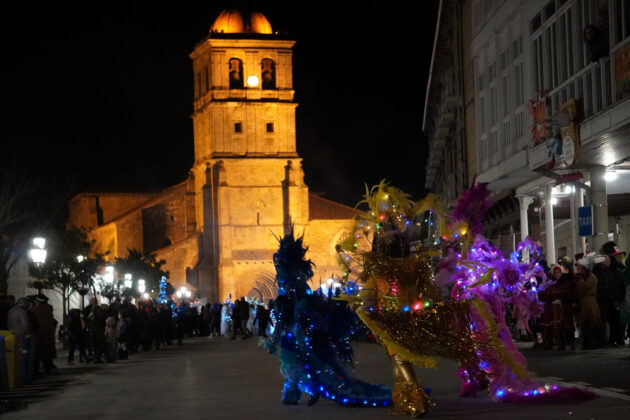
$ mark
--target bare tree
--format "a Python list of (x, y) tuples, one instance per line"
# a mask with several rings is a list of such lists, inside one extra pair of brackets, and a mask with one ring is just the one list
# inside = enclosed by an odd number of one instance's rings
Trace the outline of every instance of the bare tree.
[[(69, 195), (70, 183), (65, 182), (65, 187), (57, 189), (52, 185), (47, 185), (43, 180), (51, 181), (55, 177), (45, 176), (46, 171), (40, 169), (39, 173), (30, 171), (26, 168), (17, 165), (21, 160), (16, 157), (11, 159), (12, 165), (0, 167), (0, 292), (7, 293), (8, 279), (18, 260), (25, 254), (30, 236), (50, 225), (54, 219), (64, 207)], [(66, 191), (66, 193), (59, 193), (59, 191)]]

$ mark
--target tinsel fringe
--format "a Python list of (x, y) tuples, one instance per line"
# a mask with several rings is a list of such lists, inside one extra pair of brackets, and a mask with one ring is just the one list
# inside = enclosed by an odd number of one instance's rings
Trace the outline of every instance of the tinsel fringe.
[(378, 339), (381, 342), (393, 352), (397, 354), (402, 358), (410, 362), (419, 367), (424, 368), (437, 369), (438, 359), (434, 357), (425, 356), (412, 352), (401, 346), (389, 338), (389, 334), (379, 327), (377, 323), (371, 319), (368, 313), (364, 309), (360, 308), (356, 311), (359, 317)]

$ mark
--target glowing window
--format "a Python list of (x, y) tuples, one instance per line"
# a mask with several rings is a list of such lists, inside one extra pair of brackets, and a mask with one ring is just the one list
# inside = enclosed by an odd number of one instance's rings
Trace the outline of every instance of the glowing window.
[(243, 89), (244, 84), (243, 79), (243, 64), (241, 60), (237, 58), (231, 58), (229, 61), (229, 85), (230, 89)]
[(276, 89), (276, 81), (275, 62), (268, 58), (264, 58), (261, 63), (262, 88), (263, 89)]

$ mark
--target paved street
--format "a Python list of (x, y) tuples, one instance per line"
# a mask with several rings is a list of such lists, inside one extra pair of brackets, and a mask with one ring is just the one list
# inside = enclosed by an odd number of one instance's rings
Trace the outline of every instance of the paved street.
[(529, 368), (541, 376), (544, 376), (556, 381), (560, 380), (594, 387), (624, 394), (630, 399), (630, 346), (626, 346), (614, 348), (606, 348), (584, 351), (577, 350), (560, 352), (551, 350), (531, 350), (531, 343), (522, 343), (521, 350), (527, 358)]
[[(130, 360), (109, 365), (89, 366), (76, 365), (68, 368), (59, 360), (60, 371), (12, 395), (28, 401), (28, 408), (4, 414), (3, 419), (51, 418), (60, 419), (119, 419), (123, 418), (182, 419), (212, 418), (259, 419), (327, 418), (340, 419), (377, 419), (389, 417), (388, 409), (347, 408), (322, 400), (314, 406), (285, 406), (280, 403), (280, 391), (282, 384), (278, 360), (257, 347), (255, 340), (199, 339), (186, 339), (184, 346), (136, 355)], [(430, 413), (430, 418), (441, 419), (617, 419), (630, 409), (630, 397), (606, 391), (598, 399), (580, 403), (546, 404), (541, 405), (494, 403), (484, 396), (476, 399), (457, 398), (458, 382), (454, 375), (455, 366), (446, 360), (438, 370), (420, 372), (438, 405)], [(372, 382), (391, 383), (389, 363), (382, 350), (377, 345), (357, 344), (356, 349), (358, 361), (357, 376)], [(525, 351), (536, 369), (548, 364), (558, 355), (542, 352)], [(568, 360), (573, 356), (582, 369), (588, 360), (599, 358), (595, 352), (562, 357)], [(617, 366), (617, 375), (628, 383), (630, 359), (622, 366)], [(602, 380), (613, 379), (602, 375)], [(574, 366), (576, 373), (581, 370)]]

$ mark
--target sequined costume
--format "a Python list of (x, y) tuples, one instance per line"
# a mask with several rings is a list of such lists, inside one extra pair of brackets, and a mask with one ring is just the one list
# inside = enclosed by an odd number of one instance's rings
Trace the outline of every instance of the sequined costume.
[[(498, 400), (521, 401), (560, 396), (565, 397), (588, 398), (594, 395), (575, 388), (562, 389), (554, 385), (541, 385), (529, 380), (524, 357), (513, 345), (505, 320), (507, 303), (514, 307), (514, 315), (522, 324), (540, 311), (537, 293), (548, 285), (543, 278), (535, 279), (542, 271), (535, 261), (521, 263), (517, 254), (508, 260), (481, 236), (481, 224), (484, 213), (491, 204), (486, 186), (478, 183), (461, 197), (447, 227), (446, 214), (435, 195), (417, 203), (410, 202), (407, 194), (383, 182), (366, 193), (364, 202), (369, 205), (369, 212), (356, 218), (353, 234), (338, 244), (339, 260), (346, 279), (353, 273), (364, 287), (358, 295), (346, 297), (357, 309), (359, 316), (386, 348), (396, 370), (393, 398), (394, 410), (416, 416), (424, 415), (431, 402), (410, 369), (412, 363), (420, 367), (435, 367), (440, 357), (454, 358), (460, 365), (458, 374), (463, 381), (461, 396), (475, 396), (482, 387), (489, 386), (491, 397)], [(422, 226), (433, 227), (423, 238), (433, 244), (432, 250), (418, 246), (417, 238)], [(430, 209), (440, 216), (436, 222), (430, 214), (424, 224), (416, 221)], [(359, 240), (371, 241), (371, 250), (360, 250)], [(434, 258), (435, 277), (429, 261)], [(530, 242), (521, 246), (532, 248)]]
[(313, 274), (311, 261), (304, 258), (306, 250), (302, 245), (302, 238), (295, 239), (292, 232), (281, 239), (278, 252), (274, 254), (274, 262), (277, 273), (276, 280), (279, 295), (273, 306), (277, 324), (273, 334), (266, 345), (271, 353), (275, 353), (276, 345), (280, 347), (281, 372), (285, 379), (282, 400), (284, 404), (297, 404), (304, 392), (309, 395), (309, 405), (313, 404), (321, 397), (332, 400), (343, 405), (368, 406), (386, 406), (391, 404), (391, 389), (381, 385), (372, 385), (354, 378), (348, 369), (351, 365), (353, 352), (349, 340), (352, 329), (356, 324), (356, 318), (345, 302), (332, 299), (327, 299), (319, 294), (313, 294), (307, 283)]

